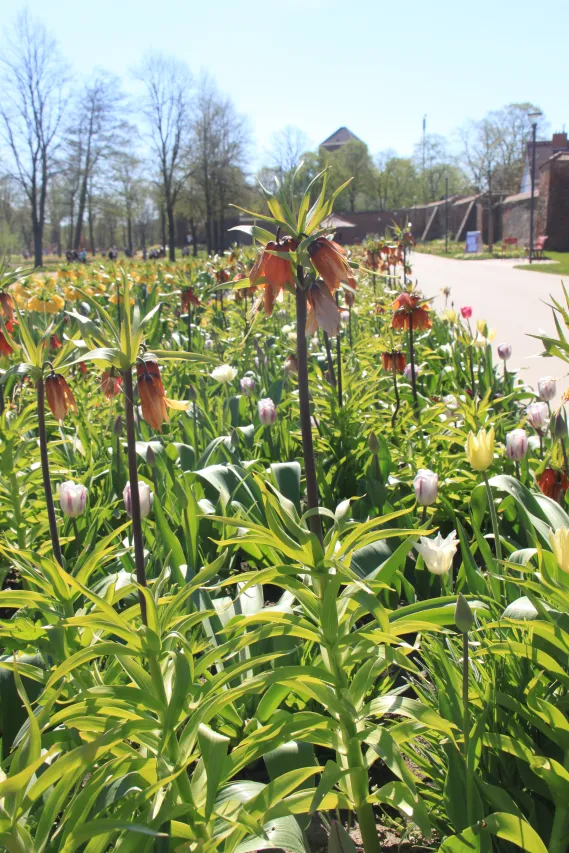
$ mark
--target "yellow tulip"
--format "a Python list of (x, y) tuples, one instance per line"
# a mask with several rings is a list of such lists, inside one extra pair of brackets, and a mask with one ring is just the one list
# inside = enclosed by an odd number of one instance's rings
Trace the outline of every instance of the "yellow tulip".
[(457, 319), (457, 315), (455, 310), (451, 309), (446, 309), (442, 315), (443, 319), (447, 321), (452, 324), (456, 323)]
[(562, 527), (557, 529), (549, 534), (549, 541), (554, 555), (561, 570), (566, 573), (569, 573), (569, 528)]
[(485, 320), (478, 320), (477, 323), (477, 329), (479, 333), (482, 337), (487, 337), (488, 329), (487, 324)]
[(495, 438), (494, 427), (489, 430), (480, 429), (476, 436), (471, 430), (467, 438), (466, 449), (469, 463), (474, 470), (480, 471), (484, 471), (492, 464), (494, 453)]

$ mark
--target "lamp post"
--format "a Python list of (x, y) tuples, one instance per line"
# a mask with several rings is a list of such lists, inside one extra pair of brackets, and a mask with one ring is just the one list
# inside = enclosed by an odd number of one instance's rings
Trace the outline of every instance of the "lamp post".
[(448, 254), (448, 189), (449, 185), (448, 174), (445, 178), (445, 254)]
[(530, 221), (529, 263), (531, 264), (533, 259), (534, 237), (534, 216), (535, 182), (536, 156), (536, 141), (537, 123), (542, 114), (540, 111), (534, 111), (527, 114), (532, 126), (532, 150), (531, 171), (530, 175), (531, 179)]

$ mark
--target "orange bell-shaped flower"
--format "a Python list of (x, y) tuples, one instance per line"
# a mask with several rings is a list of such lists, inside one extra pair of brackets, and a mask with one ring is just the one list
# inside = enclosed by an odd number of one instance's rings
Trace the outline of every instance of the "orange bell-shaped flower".
[(356, 281), (351, 268), (346, 258), (344, 249), (337, 243), (324, 237), (319, 237), (308, 245), (308, 251), (313, 265), (330, 290), (336, 290), (342, 282), (354, 289), (356, 288)]
[(294, 287), (294, 279), (291, 262), (287, 259), (270, 253), (275, 252), (288, 253), (296, 250), (298, 244), (296, 240), (288, 236), (279, 241), (269, 241), (255, 263), (250, 273), (249, 279), (252, 286), (259, 284), (264, 287), (264, 305), (266, 314), (271, 315), (275, 300), (286, 285)]
[(428, 311), (428, 307), (421, 304), (421, 297), (416, 294), (412, 294), (405, 291), (400, 294), (393, 302), (392, 307), (395, 312), (391, 324), (393, 329), (411, 329), (425, 330), (431, 328), (431, 318)]
[(45, 389), (48, 405), (53, 415), (58, 421), (62, 421), (70, 408), (77, 412), (77, 405), (73, 394), (63, 375), (52, 373), (45, 379)]
[(152, 360), (137, 364), (137, 385), (141, 403), (143, 417), (154, 430), (160, 430), (163, 423), (168, 421), (167, 406), (164, 387), (161, 378), (158, 364)]

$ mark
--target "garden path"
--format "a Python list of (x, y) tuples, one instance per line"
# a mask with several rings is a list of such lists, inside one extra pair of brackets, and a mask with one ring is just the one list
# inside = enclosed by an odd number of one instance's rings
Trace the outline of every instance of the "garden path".
[(512, 358), (508, 365), (510, 369), (519, 368), (519, 375), (526, 384), (537, 387), (537, 381), (541, 376), (550, 375), (558, 379), (558, 400), (569, 384), (569, 365), (559, 359), (535, 357), (542, 349), (540, 342), (528, 336), (542, 328), (555, 337), (555, 329), (551, 309), (545, 304), (551, 294), (563, 304), (564, 299), (559, 280), (553, 275), (514, 269), (521, 260), (455, 260), (414, 252), (411, 258), (413, 269), (412, 276), (426, 297), (435, 297), (434, 306), (439, 311), (445, 306), (441, 288), (449, 286), (451, 290), (449, 301), (457, 311), (463, 306), (470, 305), (473, 309), (472, 324), (479, 319), (486, 320), (490, 328), (497, 330), (493, 344), (494, 354), (497, 344), (504, 342), (512, 344)]

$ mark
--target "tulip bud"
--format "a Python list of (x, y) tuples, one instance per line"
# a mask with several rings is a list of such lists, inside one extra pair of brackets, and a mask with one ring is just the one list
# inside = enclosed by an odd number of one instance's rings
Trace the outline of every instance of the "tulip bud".
[(376, 435), (373, 431), (369, 433), (368, 441), (368, 445), (369, 449), (373, 454), (377, 454), (379, 450), (379, 443)]
[(284, 365), (284, 369), (287, 374), (298, 374), (298, 366), (296, 357), (292, 355), (288, 355), (286, 359)]
[(419, 469), (414, 479), (413, 484), (416, 497), (419, 504), (424, 507), (432, 505), (436, 500), (438, 492), (438, 475), (434, 472), (428, 469)]
[(231, 432), (230, 440), (232, 448), (237, 449), (239, 446), (239, 435), (236, 429), (234, 427)]
[(506, 456), (510, 459), (516, 461), (520, 461), (526, 454), (528, 447), (528, 438), (524, 429), (515, 429), (506, 435)]
[(474, 617), (467, 599), (460, 593), (459, 593), (456, 604), (455, 611), (455, 623), (458, 629), (461, 633), (466, 634), (471, 630), (474, 623)]
[(552, 416), (550, 424), (550, 429), (555, 438), (562, 439), (566, 438), (568, 434), (568, 428), (565, 410), (561, 408)]
[(156, 455), (151, 446), (149, 445), (146, 452), (146, 462), (150, 467), (154, 467), (156, 464)]
[(528, 421), (535, 430), (541, 430), (546, 423), (549, 416), (549, 410), (547, 404), (544, 402), (534, 402), (528, 406), (526, 410)]
[(538, 380), (538, 393), (542, 401), (548, 402), (554, 398), (556, 393), (556, 380), (548, 376)]
[(460, 312), (463, 318), (465, 319), (469, 319), (472, 315), (472, 307), (468, 306), (463, 306), (465, 307), (461, 307)]
[(123, 424), (122, 417), (120, 414), (116, 419), (113, 426), (113, 431), (115, 435), (116, 436), (120, 436), (122, 434)]
[(549, 535), (549, 541), (554, 555), (561, 570), (565, 573), (569, 573), (569, 528), (562, 527), (555, 530), (555, 532), (551, 531)]
[(205, 341), (204, 346), (205, 350), (210, 350), (214, 348), (214, 343), (212, 339), (208, 337)]
[(506, 343), (502, 343), (498, 345), (497, 350), (498, 355), (501, 360), (506, 361), (510, 359), (512, 352), (512, 348), (510, 344)]
[(258, 401), (258, 412), (260, 421), (263, 426), (270, 426), (276, 421), (276, 407), (271, 398), (264, 398)]
[(67, 517), (77, 517), (81, 515), (85, 509), (87, 497), (87, 488), (83, 485), (74, 483), (73, 481), (66, 481), (61, 484), (60, 489), (60, 503), (62, 511)]
[[(139, 480), (138, 488), (140, 507), (140, 512), (141, 518), (146, 518), (149, 514), (153, 502), (154, 496), (149, 487), (145, 482)], [(123, 491), (123, 497), (126, 511), (129, 517), (132, 517), (132, 499), (130, 482), (127, 482)]]
[(254, 379), (250, 376), (244, 376), (240, 381), (241, 390), (246, 396), (250, 396), (253, 392), (255, 387), (255, 383)]

